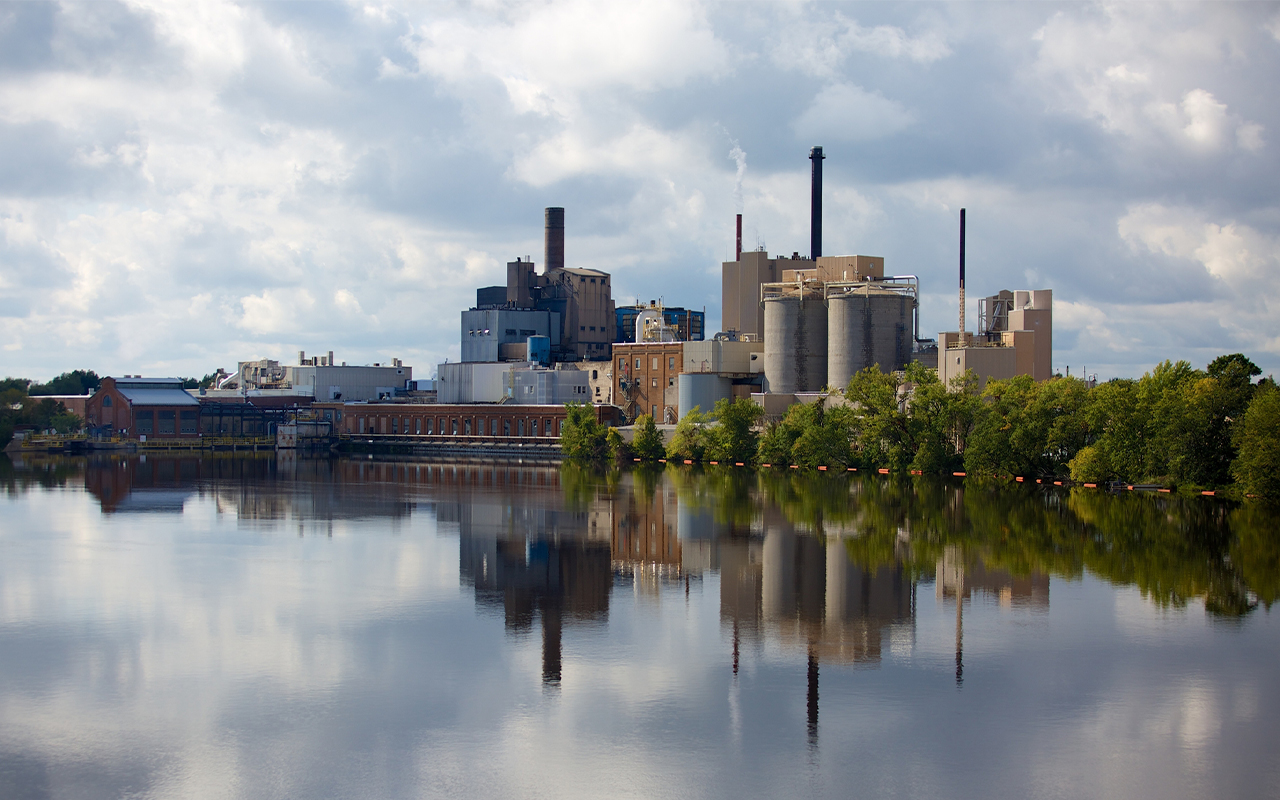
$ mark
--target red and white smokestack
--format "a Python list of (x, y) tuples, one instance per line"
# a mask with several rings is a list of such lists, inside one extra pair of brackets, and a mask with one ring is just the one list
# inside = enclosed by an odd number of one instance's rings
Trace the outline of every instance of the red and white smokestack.
[(959, 261), (959, 333), (964, 334), (966, 327), (965, 298), (965, 241), (966, 211), (963, 207), (960, 211), (960, 238)]
[(741, 261), (742, 251), (742, 214), (736, 214), (736, 255), (735, 260), (739, 262)]

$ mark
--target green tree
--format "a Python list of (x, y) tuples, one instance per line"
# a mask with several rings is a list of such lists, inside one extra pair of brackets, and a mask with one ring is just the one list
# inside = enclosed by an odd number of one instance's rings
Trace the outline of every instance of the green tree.
[(1083, 412), (1088, 390), (1083, 382), (1073, 378), (1054, 379), (1038, 384), (1030, 376), (1022, 375), (1010, 379), (989, 381), (983, 395), (986, 402), (978, 414), (965, 456), (966, 470), (977, 474), (1017, 475), (1066, 475), (1070, 462), (1086, 443), (1088, 430)]
[(1244, 493), (1272, 500), (1280, 500), (1280, 391), (1273, 382), (1267, 381), (1259, 385), (1236, 430), (1235, 441), (1239, 452), (1230, 470)]
[(655, 462), (665, 457), (666, 448), (662, 434), (657, 428), (652, 416), (647, 414), (641, 414), (635, 424), (635, 434), (632, 445), (633, 453), (644, 462)]
[(763, 414), (763, 408), (748, 398), (738, 398), (734, 400), (722, 399), (717, 401), (711, 415), (718, 423), (707, 431), (708, 446), (707, 455), (712, 461), (751, 463), (758, 451), (759, 436), (754, 429)]
[(62, 373), (45, 384), (33, 384), (29, 387), (28, 394), (35, 396), (60, 395), (80, 395), (89, 394), (97, 390), (101, 382), (100, 378), (93, 371), (83, 370), (75, 370)]
[(809, 404), (799, 403), (791, 406), (782, 420), (768, 427), (759, 440), (757, 459), (762, 463), (777, 465), (797, 465), (807, 469), (825, 466), (834, 469), (843, 469), (851, 463), (852, 456), (851, 443), (854, 413), (847, 405), (827, 410), (824, 400)]
[(594, 405), (585, 403), (566, 403), (566, 420), (561, 436), (561, 446), (565, 456), (572, 460), (587, 462), (599, 462), (604, 460), (608, 454), (607, 432), (605, 427), (599, 423)]
[(608, 427), (606, 435), (606, 448), (610, 458), (615, 461), (631, 458), (631, 447), (621, 436), (616, 428)]
[(688, 460), (699, 462), (704, 460), (708, 444), (707, 425), (708, 420), (707, 415), (701, 412), (700, 407), (696, 406), (679, 420), (670, 443), (667, 448), (667, 458), (673, 460)]

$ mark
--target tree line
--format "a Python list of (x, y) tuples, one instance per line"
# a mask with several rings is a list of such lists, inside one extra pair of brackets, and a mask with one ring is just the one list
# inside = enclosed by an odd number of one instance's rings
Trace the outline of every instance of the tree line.
[(576, 460), (637, 459), (648, 463), (662, 459), (839, 469), (888, 469), (893, 472), (1068, 479), (1080, 482), (1150, 484), (1186, 489), (1223, 489), (1280, 499), (1280, 391), (1272, 378), (1254, 382), (1261, 370), (1242, 354), (1219, 356), (1202, 371), (1184, 361), (1164, 362), (1138, 379), (1117, 379), (1091, 387), (1078, 378), (1056, 377), (1039, 383), (1028, 376), (988, 381), (981, 392), (971, 371), (945, 387), (933, 371), (915, 362), (901, 373), (884, 373), (874, 367), (856, 373), (842, 391), (831, 391), (829, 400), (793, 405), (781, 419), (763, 422), (763, 409), (748, 399), (720, 400), (708, 414), (696, 408), (681, 419), (667, 444), (649, 415), (638, 418), (632, 443), (598, 425), (589, 407), (569, 414), (563, 444), (566, 455)]

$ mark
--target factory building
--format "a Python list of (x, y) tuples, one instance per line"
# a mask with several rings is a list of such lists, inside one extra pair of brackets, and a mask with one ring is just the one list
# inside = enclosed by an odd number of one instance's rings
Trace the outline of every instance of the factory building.
[(705, 337), (705, 312), (691, 310), (679, 307), (666, 307), (655, 301), (651, 301), (648, 305), (638, 304), (616, 308), (616, 328), (613, 343), (636, 343), (637, 320), (643, 315), (657, 309), (661, 322), (670, 327), (674, 332), (675, 339), (681, 341), (703, 341)]
[(633, 420), (642, 414), (650, 414), (657, 423), (674, 423), (679, 417), (679, 392), (677, 380), (684, 367), (683, 341), (651, 341), (631, 344), (616, 344), (613, 349), (613, 382), (612, 391), (615, 405), (619, 406), (628, 420)]
[(506, 287), (484, 287), (478, 290), (476, 308), (463, 312), (462, 329), (463, 361), (501, 361), (503, 345), (520, 345), (530, 336), (547, 336), (551, 341), (551, 359), (557, 361), (608, 360), (616, 328), (616, 315), (611, 294), (610, 274), (598, 270), (564, 267), (564, 208), (545, 208), (544, 271), (537, 274), (532, 258), (519, 258), (507, 264)]
[(978, 332), (943, 332), (939, 334), (938, 375), (945, 385), (971, 369), (978, 376), (980, 390), (991, 379), (1007, 379), (1019, 375), (1029, 375), (1039, 382), (1052, 377), (1052, 290), (1014, 291), (1004, 290), (981, 300)]
[(258, 401), (304, 405), (316, 400), (338, 400), (361, 401), (386, 399), (404, 391), (412, 378), (412, 368), (393, 358), (390, 364), (356, 365), (335, 362), (333, 350), (326, 355), (308, 357), (304, 351), (299, 351), (298, 366), (282, 365), (277, 361), (268, 359), (238, 362), (236, 373), (222, 375), (212, 388), (201, 391), (201, 397), (207, 401), (228, 400), (242, 402), (246, 397)]
[[(563, 405), (538, 405), (511, 403), (486, 406), (469, 404), (412, 404), (316, 403), (313, 408), (321, 419), (331, 422), (335, 431), (351, 435), (443, 438), (448, 437), (479, 437), (493, 439), (516, 437), (558, 437), (562, 431), (567, 412)], [(604, 425), (616, 424), (617, 419), (612, 409), (602, 406), (596, 408), (597, 419)]]
[(125, 376), (120, 378), (104, 377), (98, 389), (86, 403), (86, 420), (88, 427), (132, 439), (143, 437), (168, 438), (194, 438), (200, 435), (200, 403), (184, 390), (182, 380), (178, 378), (144, 378), (136, 376)]
[(761, 390), (764, 364), (763, 357), (764, 344), (760, 341), (733, 339), (723, 332), (710, 341), (685, 343), (683, 372), (677, 377), (678, 397), (678, 414), (683, 417), (696, 407), (705, 412), (711, 411), (720, 399), (732, 400), (741, 397), (747, 398)]

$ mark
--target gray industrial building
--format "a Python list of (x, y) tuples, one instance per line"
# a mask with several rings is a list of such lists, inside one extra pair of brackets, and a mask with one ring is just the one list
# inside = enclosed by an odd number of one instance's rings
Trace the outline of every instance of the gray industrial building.
[[(496, 361), (501, 359), (501, 345), (520, 344), (530, 335), (549, 336), (553, 361), (609, 360), (616, 326), (616, 318), (609, 273), (583, 268), (567, 268), (564, 264), (564, 208), (550, 207), (545, 209), (544, 256), (543, 272), (538, 273), (531, 259), (518, 258), (507, 264), (507, 286), (483, 287), (477, 290), (477, 307), (463, 313), (462, 342), (464, 361)], [(525, 312), (503, 318), (501, 328), (497, 327), (499, 317), (485, 318), (476, 314), (483, 311)], [(517, 331), (508, 342), (487, 340), (503, 338), (509, 330)], [(484, 342), (472, 341), (479, 338), (476, 331), (489, 330)], [(538, 330), (537, 334), (520, 335), (519, 330)], [(501, 336), (492, 332), (502, 330)]]
[(468, 309), (461, 314), (461, 354), (463, 362), (523, 361), (528, 359), (527, 342), (529, 337), (538, 336), (549, 337), (553, 352), (559, 348), (561, 328), (559, 313), (540, 310), (499, 307)]

